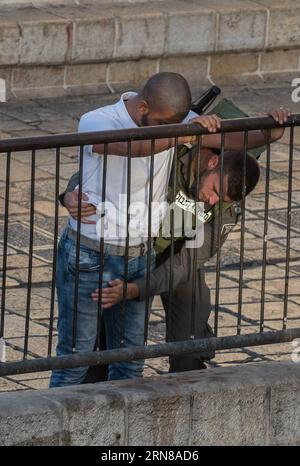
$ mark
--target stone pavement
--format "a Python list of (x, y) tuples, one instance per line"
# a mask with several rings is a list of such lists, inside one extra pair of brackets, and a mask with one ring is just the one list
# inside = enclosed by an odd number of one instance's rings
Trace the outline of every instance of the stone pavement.
[[(12, 157), (12, 172), (9, 209), (10, 215), (5, 327), (5, 337), (7, 345), (7, 360), (21, 360), (24, 337), (28, 271), (29, 219), (30, 199), (30, 153), (15, 153)], [(54, 150), (37, 151), (33, 276), (29, 335), (29, 357), (47, 356), (47, 338), (49, 329), (50, 293), (52, 266), (54, 216), (55, 156)], [(270, 201), (266, 291), (265, 298), (265, 330), (282, 329), (285, 265), (286, 223), (288, 169), (289, 131), (284, 138), (272, 146), (272, 159), (270, 189)], [(44, 100), (40, 99), (14, 101), (0, 105), (0, 138), (41, 135), (76, 131), (79, 118), (83, 113), (116, 100), (119, 95), (115, 95), (60, 98)], [(242, 334), (259, 331), (262, 263), (262, 242), (264, 219), (265, 153), (261, 158), (262, 176), (256, 190), (247, 200), (245, 248), (245, 260), (242, 315)], [(220, 298), (219, 335), (236, 335), (239, 267), (240, 226), (233, 230), (223, 248)], [(300, 270), (300, 128), (296, 128), (295, 136), (292, 212), (291, 249), (288, 313), (288, 327), (300, 327), (300, 299), (299, 294)], [(223, 93), (251, 114), (279, 105), (285, 104), (299, 113), (299, 105), (291, 104), (290, 89), (269, 87), (263, 89), (253, 88), (226, 89)], [(229, 365), (243, 362), (291, 359), (292, 344), (282, 344), (224, 351), (217, 354), (211, 365)], [(0, 391), (37, 389), (47, 387), (50, 373), (39, 373), (0, 378)], [(164, 314), (159, 298), (154, 301), (149, 334), (149, 343), (164, 341)], [(77, 170), (76, 151), (72, 149), (62, 149), (61, 156), (60, 189), (64, 188), (70, 175)], [(145, 376), (164, 373), (168, 370), (167, 358), (147, 360)], [(1, 235), (3, 235), (3, 223), (5, 180), (5, 156), (0, 154), (0, 209)], [(207, 282), (212, 291), (212, 302), (214, 302), (215, 282), (215, 259), (207, 267)], [(59, 225), (61, 230), (66, 220), (66, 210), (60, 209)], [(0, 241), (0, 260), (2, 264), (2, 245)], [(194, 97), (200, 91), (195, 88)], [(53, 343), (54, 354), (56, 333)]]

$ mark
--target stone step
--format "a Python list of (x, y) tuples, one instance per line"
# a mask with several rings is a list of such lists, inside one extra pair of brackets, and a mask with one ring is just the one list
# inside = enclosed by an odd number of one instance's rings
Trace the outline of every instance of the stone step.
[(300, 31), (299, 26), (300, 0), (287, 1), (271, 0), (246, 1), (238, 0), (194, 0), (187, 2), (183, 0), (135, 0), (131, 2), (109, 1), (42, 0), (32, 1), (6, 0), (0, 11), (0, 79), (5, 80), (8, 97), (37, 97), (87, 93), (105, 93), (109, 90), (118, 91), (133, 83), (139, 84), (156, 71), (175, 71), (183, 73), (194, 86), (206, 86), (215, 81), (232, 81), (231, 76), (250, 82), (282, 79), (281, 72), (290, 71), (288, 79), (296, 75), (299, 68)]

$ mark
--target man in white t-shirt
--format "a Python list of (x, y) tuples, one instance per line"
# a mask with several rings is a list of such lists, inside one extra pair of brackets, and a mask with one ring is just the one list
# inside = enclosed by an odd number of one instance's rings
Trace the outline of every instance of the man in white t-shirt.
[[(105, 205), (101, 207), (103, 166), (105, 149), (103, 144), (84, 146), (83, 162), (82, 191), (88, 195), (89, 202), (98, 207), (97, 213), (89, 218), (90, 222), (83, 219), (80, 230), (79, 274), (76, 274), (76, 247), (77, 221), (70, 216), (58, 246), (57, 273), (56, 281), (59, 313), (58, 322), (58, 339), (57, 356), (93, 351), (99, 330), (100, 317), (97, 304), (91, 300), (91, 294), (99, 284), (99, 271), (101, 260), (99, 251), (100, 238), (104, 236), (104, 259), (102, 272), (103, 285), (108, 284), (112, 278), (124, 278), (127, 229), (127, 192), (130, 191), (130, 205), (134, 212), (128, 228), (129, 256), (127, 275), (128, 280), (133, 281), (145, 275), (147, 267), (148, 213), (150, 182), (151, 141), (136, 141), (131, 143), (131, 183), (128, 191), (128, 160), (127, 156), (128, 142), (111, 143), (108, 147), (106, 178)], [(191, 94), (187, 82), (181, 75), (174, 73), (160, 73), (150, 78), (140, 94), (129, 92), (122, 95), (120, 100), (115, 104), (94, 110), (82, 116), (79, 125), (79, 132), (126, 129), (145, 126), (186, 122), (192, 118), (213, 133), (220, 125), (220, 120), (214, 116), (197, 117), (191, 110)], [(144, 344), (145, 313), (145, 303), (138, 301), (127, 301), (124, 313), (121, 305), (117, 305), (103, 313), (107, 349), (125, 347), (140, 346)], [(172, 163), (175, 138), (155, 140), (155, 148), (152, 202), (164, 206)], [(143, 376), (143, 360), (109, 364), (108, 378), (111, 380)], [(50, 383), (51, 387), (79, 384), (85, 377), (88, 368), (53, 370)], [(157, 210), (152, 212), (151, 228), (153, 237), (157, 236), (161, 219), (165, 212)], [(195, 137), (178, 137), (178, 144), (195, 142)], [(151, 256), (154, 262), (154, 254), (151, 249)]]

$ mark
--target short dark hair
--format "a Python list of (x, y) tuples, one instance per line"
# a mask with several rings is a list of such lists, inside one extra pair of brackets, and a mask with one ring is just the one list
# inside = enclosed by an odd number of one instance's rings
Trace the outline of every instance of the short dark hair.
[[(239, 151), (224, 151), (224, 175), (228, 175), (228, 183), (227, 196), (234, 201), (241, 201), (243, 194), (243, 177), (244, 157), (244, 153)], [(260, 169), (257, 160), (251, 154), (247, 153), (246, 156), (246, 170), (245, 195), (247, 195), (255, 188), (260, 176)]]
[(188, 113), (191, 107), (191, 93), (190, 88), (185, 78), (181, 74), (170, 72), (162, 72), (154, 75), (147, 81), (141, 93), (141, 97), (146, 101), (149, 106), (150, 110), (156, 110), (158, 111), (163, 109), (170, 108), (178, 118), (179, 120), (183, 120)]

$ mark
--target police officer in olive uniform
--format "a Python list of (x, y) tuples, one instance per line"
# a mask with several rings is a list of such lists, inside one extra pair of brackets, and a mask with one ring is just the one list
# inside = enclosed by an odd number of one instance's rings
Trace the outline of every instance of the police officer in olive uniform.
[[(199, 227), (204, 228), (202, 246), (197, 248), (189, 247), (189, 243), (196, 240), (182, 237), (174, 242), (173, 273), (173, 289), (171, 301), (169, 292), (171, 263), (170, 257), (171, 251), (171, 239), (160, 236), (156, 239), (155, 246), (158, 267), (150, 274), (149, 295), (160, 295), (166, 314), (166, 341), (182, 341), (192, 339), (207, 338), (213, 336), (212, 330), (208, 323), (211, 309), (210, 291), (205, 281), (205, 263), (216, 254), (218, 245), (219, 210), (221, 203), (219, 202), (197, 221), (204, 224)], [(178, 152), (176, 180), (176, 192), (174, 197), (170, 186), (169, 189), (169, 201), (175, 200), (175, 209), (190, 209), (191, 204), (195, 208), (195, 195), (196, 181), (191, 172), (191, 150), (183, 145)], [(169, 356), (170, 372), (179, 372), (187, 370), (201, 369), (206, 367), (202, 361), (214, 358), (214, 352)], [(225, 242), (229, 233), (238, 221), (240, 213), (239, 203), (228, 203), (222, 202), (221, 245)], [(139, 299), (144, 300), (147, 294), (147, 285), (145, 277), (135, 282), (139, 290)], [(193, 266), (196, 260), (196, 267)]]

